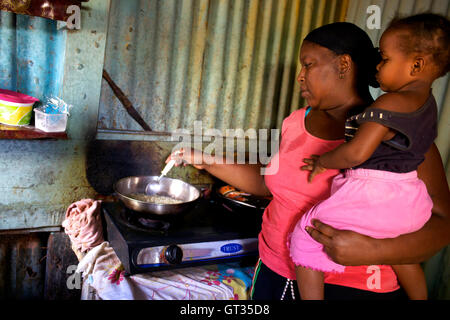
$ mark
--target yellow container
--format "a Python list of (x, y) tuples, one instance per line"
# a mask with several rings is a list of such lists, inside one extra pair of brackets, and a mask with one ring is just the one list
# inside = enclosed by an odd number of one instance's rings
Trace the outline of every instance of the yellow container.
[(26, 125), (30, 124), (31, 119), (32, 115), (32, 109), (33, 105), (38, 99), (24, 94), (8, 90), (0, 89), (0, 123), (17, 126)]

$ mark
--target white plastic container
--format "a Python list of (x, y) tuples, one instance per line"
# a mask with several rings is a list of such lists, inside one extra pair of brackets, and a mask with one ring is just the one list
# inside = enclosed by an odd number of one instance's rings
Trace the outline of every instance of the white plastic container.
[(66, 130), (67, 122), (68, 115), (64, 113), (60, 114), (48, 114), (41, 111), (37, 109), (34, 109), (35, 115), (35, 127), (40, 130), (47, 132), (63, 132)]

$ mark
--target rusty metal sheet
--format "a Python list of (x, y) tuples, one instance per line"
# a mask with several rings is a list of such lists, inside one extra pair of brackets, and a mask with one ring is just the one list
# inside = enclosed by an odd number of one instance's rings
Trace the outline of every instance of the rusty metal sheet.
[(82, 19), (82, 29), (73, 31), (58, 29), (55, 21), (0, 11), (0, 87), (19, 90), (40, 98), (44, 94), (53, 93), (74, 106), (68, 121), (68, 140), (0, 140), (0, 230), (19, 229), (38, 229), (59, 226), (68, 206), (79, 199), (94, 197), (96, 193), (86, 180), (86, 145), (95, 133), (101, 82), (109, 5), (109, 1), (88, 1)]
[(33, 234), (13, 235), (0, 235), (0, 299), (42, 299), (44, 291), (45, 267), (46, 246), (48, 234), (43, 233), (31, 233)]
[(58, 95), (61, 88), (61, 82), (63, 73), (66, 33), (57, 30), (57, 22), (42, 18), (23, 15), (18, 15), (0, 10), (0, 88), (17, 91), (31, 95), (41, 100), (43, 96), (51, 94)]
[[(297, 63), (301, 39), (313, 28), (321, 24), (344, 19), (348, 1), (328, 0), (262, 0), (258, 1), (238, 0), (193, 0), (173, 1), (140, 0), (136, 1), (113, 1), (111, 5), (105, 61), (105, 68), (152, 129), (157, 132), (172, 132), (178, 128), (192, 129), (195, 120), (201, 120), (205, 128), (216, 128), (223, 131), (229, 128), (255, 129), (280, 127), (282, 120), (295, 108), (303, 106), (296, 83)], [(132, 130), (143, 131), (126, 112), (115, 97), (107, 84), (103, 81), (99, 113), (98, 128), (103, 129)]]

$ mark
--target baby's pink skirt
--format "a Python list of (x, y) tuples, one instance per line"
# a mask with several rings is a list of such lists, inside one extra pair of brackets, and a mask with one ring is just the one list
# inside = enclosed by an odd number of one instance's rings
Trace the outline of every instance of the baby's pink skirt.
[(305, 230), (305, 226), (312, 226), (311, 220), (316, 219), (337, 229), (354, 231), (375, 238), (391, 238), (418, 230), (427, 222), (431, 215), (432, 201), (427, 192), (426, 186), (417, 176), (417, 172), (399, 173), (366, 169), (350, 169), (335, 177), (332, 184), (330, 197), (316, 205), (302, 217), (295, 227), (290, 237), (290, 254), (294, 264), (325, 272), (343, 272), (345, 267), (330, 260), (323, 250), (323, 245), (315, 241)]

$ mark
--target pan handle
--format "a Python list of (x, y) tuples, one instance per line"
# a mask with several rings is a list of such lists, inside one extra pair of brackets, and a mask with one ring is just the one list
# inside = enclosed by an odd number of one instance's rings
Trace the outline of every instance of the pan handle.
[(212, 190), (211, 187), (209, 187), (203, 186), (205, 187), (200, 187), (198, 188), (200, 192), (200, 198), (209, 199), (211, 195)]
[(118, 200), (117, 194), (115, 193), (108, 195), (97, 194), (94, 198), (94, 200), (96, 200), (104, 202), (117, 202)]

